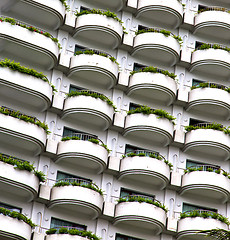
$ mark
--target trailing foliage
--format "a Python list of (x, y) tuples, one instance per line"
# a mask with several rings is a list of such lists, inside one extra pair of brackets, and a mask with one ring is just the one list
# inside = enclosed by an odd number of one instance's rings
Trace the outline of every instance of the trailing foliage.
[(74, 14), (78, 17), (83, 15), (92, 14), (97, 14), (105, 16), (109, 18), (112, 18), (117, 21), (121, 24), (123, 28), (123, 32), (126, 34), (127, 34), (125, 27), (122, 25), (123, 23), (117, 16), (115, 13), (108, 10), (107, 11), (103, 11), (98, 9), (92, 9), (90, 10), (84, 10), (81, 12), (77, 12)]
[(147, 115), (154, 114), (158, 116), (158, 118), (165, 118), (172, 122), (174, 124), (175, 124), (174, 120), (177, 119), (171, 115), (167, 112), (165, 110), (159, 109), (154, 110), (149, 107), (145, 106), (141, 106), (135, 109), (131, 110), (130, 109), (127, 113), (127, 115), (129, 115), (137, 113), (141, 113)]
[(47, 134), (51, 133), (48, 130), (48, 125), (43, 122), (39, 121), (40, 120), (35, 120), (34, 118), (27, 115), (23, 114), (18, 111), (16, 111), (10, 110), (4, 107), (0, 107), (0, 113), (4, 114), (5, 115), (11, 116), (11, 117), (19, 119), (26, 122), (29, 122), (38, 126), (44, 129)]
[(198, 50), (214, 49), (219, 49), (224, 50), (228, 52), (230, 52), (230, 48), (223, 46), (222, 46), (218, 44), (209, 44), (205, 43), (203, 44), (197, 48), (196, 47), (195, 51)]
[(74, 228), (70, 229), (63, 227), (62, 227), (58, 229), (53, 228), (46, 231), (47, 236), (48, 235), (55, 234), (66, 234), (75, 235), (79, 236), (84, 237), (90, 240), (100, 240), (100, 238), (98, 237), (90, 231), (81, 230), (75, 229)]
[(230, 174), (227, 172), (221, 169), (217, 169), (215, 170), (212, 168), (211, 167), (206, 169), (205, 171), (204, 169), (202, 166), (197, 168), (195, 167), (190, 167), (184, 170), (185, 175), (186, 173), (190, 173), (196, 171), (204, 171), (213, 172), (217, 174), (222, 174), (224, 176), (229, 178), (230, 180)]
[(15, 19), (6, 17), (0, 17), (0, 22), (7, 22), (11, 24), (12, 25), (16, 25), (21, 27), (24, 28), (28, 29), (29, 31), (38, 33), (43, 35), (49, 38), (56, 43), (57, 43), (59, 49), (61, 49), (61, 47), (60, 43), (59, 43), (57, 38), (55, 38), (49, 33), (48, 32), (44, 32), (32, 26), (30, 26), (28, 27), (27, 25), (17, 22)]
[(205, 82), (201, 82), (203, 83), (200, 83), (197, 85), (191, 87), (191, 90), (199, 88), (215, 88), (227, 91), (229, 94), (230, 92), (230, 87), (227, 87), (223, 86), (219, 87), (219, 85), (214, 83)]
[(73, 186), (78, 186), (86, 188), (88, 188), (97, 192), (101, 195), (103, 196), (103, 191), (97, 187), (93, 184), (92, 183), (88, 184), (83, 182), (81, 183), (80, 183), (76, 181), (71, 182), (63, 181), (59, 181), (55, 183), (54, 186), (55, 187), (68, 186), (72, 185)]
[(147, 157), (154, 158), (159, 160), (163, 160), (164, 159), (164, 161), (169, 167), (171, 171), (173, 169), (173, 165), (167, 160), (162, 157), (159, 154), (155, 153), (147, 154), (143, 152), (144, 153), (137, 153), (139, 154), (132, 152), (130, 153), (128, 153), (122, 156), (122, 158), (129, 157), (139, 156), (140, 157)]
[(81, 95), (88, 96), (98, 99), (98, 98), (102, 100), (103, 101), (108, 102), (106, 103), (114, 108), (115, 111), (116, 109), (116, 107), (110, 99), (105, 96), (101, 94), (96, 93), (89, 91), (73, 91), (67, 94), (68, 99), (70, 97), (80, 96)]
[(118, 203), (127, 202), (137, 202), (141, 203), (143, 202), (154, 205), (162, 209), (166, 212), (168, 211), (165, 206), (165, 205), (160, 203), (160, 202), (152, 200), (152, 199), (145, 198), (140, 196), (137, 196), (133, 195), (135, 196), (129, 195), (131, 196), (120, 198), (119, 197)]
[[(93, 143), (97, 144), (103, 147), (107, 150), (107, 151), (109, 154), (111, 150), (108, 149), (107, 145), (106, 145), (103, 143), (100, 144), (99, 140), (98, 139), (94, 139), (93, 138), (86, 140), (89, 141)], [(69, 137), (67, 136), (68, 137), (64, 137), (60, 140), (62, 141), (75, 140), (80, 140), (82, 139), (76, 136)]]
[(143, 72), (159, 73), (164, 74), (164, 75), (169, 77), (175, 80), (177, 76), (178, 75), (173, 74), (175, 73), (170, 73), (166, 70), (161, 70), (155, 67), (151, 66), (150, 66), (148, 67), (147, 67), (140, 69), (139, 70), (130, 72), (130, 75), (132, 75), (136, 73)]
[(24, 170), (31, 172), (37, 176), (40, 182), (44, 182), (46, 181), (45, 174), (43, 172), (35, 170), (35, 167), (33, 165), (26, 161), (21, 161), (18, 159), (13, 157), (0, 154), (0, 161), (1, 161), (8, 164), (13, 165), (15, 169)]
[(66, 11), (70, 11), (70, 8), (66, 1), (67, 0), (60, 0), (61, 2), (64, 6), (66, 10)]
[(213, 229), (209, 230), (205, 230), (198, 232), (201, 233), (205, 233), (207, 237), (208, 236), (218, 239), (216, 240), (230, 240), (230, 232), (229, 230), (221, 229)]
[(218, 220), (228, 225), (230, 224), (228, 218), (225, 217), (218, 213), (210, 211), (195, 210), (193, 211), (185, 212), (180, 214), (180, 217), (181, 219), (189, 217), (193, 218), (195, 217), (210, 218)]
[(110, 60), (118, 65), (119, 65), (119, 64), (114, 57), (110, 56), (107, 54), (102, 52), (98, 52), (93, 50), (89, 50), (88, 49), (81, 51), (77, 51), (76, 50), (75, 55), (79, 55), (83, 54), (90, 55), (96, 54), (97, 55), (109, 58)]
[(206, 8), (198, 10), (198, 13), (201, 13), (207, 11), (221, 11), (225, 12), (230, 13), (230, 10), (229, 10), (226, 8), (210, 7), (212, 8)]
[(31, 219), (28, 218), (24, 215), (20, 213), (13, 211), (9, 211), (11, 210), (1, 207), (0, 208), (0, 214), (4, 215), (5, 216), (12, 217), (10, 218), (15, 218), (24, 222), (31, 226), (32, 228), (36, 226), (34, 223), (32, 223)]
[(216, 123), (212, 123), (208, 124), (204, 126), (195, 126), (189, 125), (191, 126), (185, 126), (185, 130), (188, 132), (193, 131), (191, 130), (204, 129), (211, 129), (215, 130), (222, 131), (226, 134), (230, 135), (230, 131), (229, 127), (227, 128), (228, 127), (224, 127), (220, 124)]
[(57, 91), (54, 86), (50, 83), (46, 76), (41, 71), (40, 73), (35, 70), (34, 69), (25, 67), (20, 65), (20, 63), (15, 63), (15, 62), (10, 60), (10, 59), (5, 58), (5, 59), (0, 61), (0, 67), (5, 67), (9, 68), (14, 71), (17, 71), (24, 74), (30, 75), (34, 77), (38, 78), (46, 82), (52, 87), (53, 91), (53, 92)]
[(183, 41), (181, 37), (179, 36), (177, 36), (173, 34), (171, 34), (171, 32), (164, 29), (161, 29), (157, 30), (159, 29), (149, 28), (145, 28), (147, 29), (142, 29), (135, 32), (136, 36), (137, 35), (144, 33), (152, 32), (161, 33), (166, 37), (169, 37), (170, 35), (175, 39), (177, 40), (180, 45), (182, 45)]

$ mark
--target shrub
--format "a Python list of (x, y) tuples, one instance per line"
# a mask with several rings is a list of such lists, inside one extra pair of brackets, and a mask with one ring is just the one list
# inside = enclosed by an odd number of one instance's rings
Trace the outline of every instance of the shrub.
[(89, 91), (73, 91), (67, 94), (68, 99), (69, 97), (82, 96), (80, 95), (87, 96), (88, 96), (98, 99), (98, 98), (102, 100), (103, 101), (108, 102), (106, 103), (114, 108), (115, 111), (116, 109), (116, 107), (110, 99), (105, 96), (104, 95)]
[(195, 51), (198, 50), (204, 50), (212, 48), (213, 49), (219, 49), (224, 50), (228, 52), (230, 52), (230, 48), (216, 44), (209, 44), (205, 43), (203, 44), (197, 48), (196, 47)]
[(174, 124), (175, 124), (174, 120), (177, 119), (171, 115), (167, 112), (165, 110), (159, 109), (154, 110), (149, 107), (145, 106), (141, 106), (135, 109), (131, 110), (130, 109), (127, 113), (127, 115), (129, 115), (137, 113), (141, 113), (147, 115), (154, 114), (158, 116), (158, 118), (165, 118), (172, 122)]
[(154, 205), (162, 209), (166, 212), (168, 211), (165, 206), (165, 205), (160, 203), (160, 202), (150, 199), (140, 196), (137, 196), (133, 195), (135, 196), (130, 195), (130, 196), (122, 198), (120, 198), (118, 199), (118, 203), (127, 202), (137, 202), (141, 203), (143, 202)]
[(178, 75), (173, 74), (175, 73), (170, 73), (166, 70), (161, 70), (155, 67), (150, 66), (148, 67), (147, 67), (140, 69), (139, 70), (130, 72), (130, 75), (132, 75), (136, 73), (143, 72), (159, 73), (164, 74), (164, 75), (169, 77), (175, 80), (177, 76)]
[(4, 107), (0, 107), (0, 113), (6, 115), (16, 118), (17, 118), (26, 122), (29, 122), (38, 126), (44, 129), (47, 134), (51, 133), (48, 130), (48, 125), (47, 125), (44, 123), (36, 119), (35, 121), (34, 117), (31, 117), (27, 115), (23, 114), (18, 111), (16, 111), (10, 110)]
[[(46, 32), (44, 32), (32, 26), (28, 26), (24, 24), (19, 23), (21, 22), (16, 22), (16, 20), (12, 18), (4, 17), (0, 17), (0, 22), (7, 22), (11, 24), (12, 25), (16, 25), (20, 27), (28, 29), (30, 31), (38, 33), (43, 35), (49, 38), (56, 43), (57, 43), (59, 49), (61, 49), (61, 46), (56, 37), (55, 39), (50, 33)], [(62, 1), (64, 0), (60, 0)]]
[(34, 77), (38, 78), (46, 82), (52, 87), (53, 91), (53, 92), (57, 91), (54, 86), (50, 83), (46, 76), (41, 71), (40, 73), (33, 69), (24, 67), (25, 66), (21, 66), (20, 63), (15, 63), (15, 62), (10, 60), (6, 58), (5, 59), (0, 61), (0, 67), (7, 67), (14, 71), (17, 71), (24, 74), (30, 75)]
[(35, 167), (33, 165), (26, 161), (21, 161), (18, 159), (13, 157), (0, 154), (0, 161), (1, 161), (8, 164), (13, 165), (15, 169), (24, 170), (31, 172), (36, 176), (37, 176), (40, 182), (44, 182), (46, 181), (45, 174), (43, 172), (35, 170)]
[(102, 15), (107, 17), (112, 18), (117, 21), (121, 24), (123, 28), (123, 31), (126, 35), (127, 33), (125, 27), (122, 25), (123, 23), (117, 16), (116, 14), (108, 10), (106, 11), (102, 11), (98, 9), (92, 9), (90, 10), (85, 10), (81, 12), (77, 12), (75, 13), (76, 17), (77, 17), (88, 14), (97, 14)]
[(107, 54), (103, 53), (99, 53), (93, 50), (86, 50), (88, 49), (81, 51), (77, 51), (75, 52), (75, 56), (78, 55), (84, 54), (88, 55), (92, 55), (94, 54), (105, 57), (109, 58), (111, 61), (115, 63), (119, 66), (119, 64), (114, 57), (110, 56)]
[(214, 83), (204, 82), (205, 83), (200, 83), (197, 85), (191, 87), (191, 90), (199, 88), (216, 88), (227, 91), (229, 94), (230, 92), (230, 88), (223, 86), (218, 85)]
[(32, 228), (36, 226), (34, 223), (32, 223), (31, 219), (28, 218), (22, 214), (14, 211), (9, 211), (11, 210), (1, 207), (0, 208), (0, 214), (2, 214), (2, 215), (10, 217), (15, 218), (24, 222), (31, 226)]

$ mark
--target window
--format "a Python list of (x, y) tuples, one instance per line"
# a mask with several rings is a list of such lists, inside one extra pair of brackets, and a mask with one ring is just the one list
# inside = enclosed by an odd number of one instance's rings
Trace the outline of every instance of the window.
[(79, 45), (75, 44), (75, 54), (77, 51), (81, 51), (86, 49), (86, 47)]
[(207, 6), (199, 5), (198, 6), (198, 11), (201, 11), (207, 9), (209, 8)]
[(11, 211), (15, 211), (16, 212), (21, 213), (21, 210), (23, 209), (16, 207), (14, 207), (14, 206), (3, 203), (0, 202), (0, 207), (5, 208)]
[(192, 86), (196, 86), (200, 84), (201, 83), (202, 83), (204, 82), (196, 79), (193, 79), (192, 82)]
[(148, 27), (142, 25), (138, 25), (138, 30), (141, 30), (148, 29)]
[(78, 130), (74, 130), (69, 128), (64, 127), (63, 133), (63, 137), (71, 137), (75, 136), (78, 137), (82, 140), (88, 140), (94, 138), (94, 139), (98, 139), (98, 136), (83, 132)]
[(139, 147), (128, 145), (126, 143), (125, 152), (125, 153), (134, 152), (136, 150), (146, 150), (144, 149)]
[(142, 65), (138, 63), (134, 63), (134, 65), (133, 70), (135, 71), (142, 70), (140, 69), (147, 67), (144, 65)]
[(189, 125), (193, 125), (191, 126), (201, 123), (206, 123), (206, 122), (196, 119), (190, 118), (190, 120)]
[(197, 41), (196, 41), (195, 45), (195, 49), (199, 48), (199, 47), (205, 43)]
[(151, 195), (147, 195), (147, 194), (135, 191), (128, 189), (121, 188), (120, 197), (120, 198), (124, 198), (128, 196), (133, 196), (138, 195), (142, 197), (147, 199), (154, 200), (155, 198), (155, 196)]
[(142, 239), (134, 238), (132, 237), (119, 234), (116, 234), (116, 236), (115, 240), (140, 240)]
[(196, 210), (204, 210), (216, 212), (218, 211), (216, 209), (208, 208), (202, 206), (198, 206), (185, 203), (183, 203), (182, 213), (183, 212), (184, 212)]
[(91, 181), (93, 180), (85, 178), (74, 175), (68, 173), (60, 172), (58, 170), (56, 178), (57, 181), (63, 179), (71, 179), (69, 180), (73, 179), (77, 179), (76, 178), (80, 180), (81, 182), (81, 179), (83, 183), (85, 181), (89, 182), (93, 182)]
[(87, 226), (78, 224), (71, 222), (58, 219), (52, 217), (51, 219), (51, 223), (50, 228), (68, 227), (77, 228), (75, 229), (82, 230), (86, 230), (87, 228)]
[(84, 90), (86, 89), (76, 86), (70, 85), (69, 89), (69, 93), (79, 91)]

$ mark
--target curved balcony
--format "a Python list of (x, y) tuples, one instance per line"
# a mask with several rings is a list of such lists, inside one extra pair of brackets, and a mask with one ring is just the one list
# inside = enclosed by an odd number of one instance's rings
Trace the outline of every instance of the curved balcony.
[(95, 54), (91, 55), (85, 54), (80, 54), (82, 55), (77, 55), (71, 58), (70, 68), (67, 74), (67, 76), (71, 77), (78, 80), (78, 81), (87, 82), (90, 84), (98, 86), (109, 89), (111, 88), (115, 85), (118, 74), (118, 65), (110, 60), (109, 58)]
[(31, 63), (40, 65), (43, 68), (49, 70), (53, 68), (56, 65), (59, 51), (58, 46), (55, 42), (50, 39), (52, 38), (47, 37), (42, 34), (35, 32), (33, 32), (27, 29), (17, 25), (12, 25), (7, 22), (0, 22), (1, 27), (0, 30), (0, 45), (3, 46), (0, 50), (1, 54), (4, 55), (22, 56), (26, 61)]
[(125, 1), (123, 0), (106, 0), (108, 1), (100, 0), (83, 0), (86, 2), (93, 3), (97, 5), (97, 6), (101, 6), (103, 10), (104, 9), (112, 9), (116, 12), (120, 11), (123, 7), (125, 3)]
[(167, 105), (171, 105), (176, 97), (177, 87), (176, 81), (172, 78), (160, 73), (142, 72), (138, 72), (130, 76), (129, 87), (128, 85), (127, 95), (134, 95), (140, 96), (143, 98), (147, 98), (153, 100), (157, 100)]
[(158, 153), (144, 150), (137, 150), (125, 155), (121, 160), (120, 167), (119, 179), (127, 179), (133, 182), (141, 182), (151, 184), (160, 188), (161, 189), (165, 188), (169, 181), (170, 173), (170, 167), (164, 162), (165, 158)]
[(56, 162), (58, 163), (59, 162), (63, 164), (71, 164), (72, 167), (76, 167), (79, 168), (79, 166), (87, 168), (88, 170), (90, 169), (98, 173), (101, 173), (106, 167), (108, 159), (108, 151), (102, 146), (86, 140), (91, 138), (90, 137), (89, 135), (79, 134), (76, 136), (80, 136), (80, 140), (74, 140), (62, 141), (58, 143), (57, 157)]
[(134, 55), (150, 61), (156, 61), (168, 66), (172, 66), (176, 64), (179, 59), (180, 51), (180, 45), (178, 41), (171, 36), (166, 37), (166, 36), (161, 33), (157, 32), (147, 32), (139, 34), (134, 38), (134, 42), (132, 55)]
[(123, 33), (123, 28), (121, 23), (114, 19), (113, 18), (98, 14), (85, 14), (87, 15), (82, 15), (77, 17), (76, 25), (74, 30), (73, 37), (78, 39), (79, 40), (100, 44), (104, 47), (110, 48), (114, 49), (117, 48), (121, 41)]
[(189, 92), (189, 96), (188, 103), (186, 110), (189, 111), (196, 111), (200, 113), (206, 113), (207, 115), (214, 116), (222, 117), (224, 119), (229, 119), (230, 115), (230, 94), (226, 91), (228, 88), (224, 86), (215, 84), (213, 83), (207, 83), (209, 87), (201, 88), (194, 89)]
[[(91, 96), (83, 95), (74, 95), (74, 92), (72, 96), (66, 98), (63, 110), (63, 115), (62, 113), (63, 118), (70, 118), (75, 121), (78, 122), (78, 121), (85, 124), (89, 124), (98, 128), (102, 130), (106, 130), (111, 125), (113, 117), (114, 112), (114, 108), (105, 101), (99, 98), (95, 98)], [(94, 92), (89, 91), (85, 92), (85, 91), (80, 92), (83, 93), (89, 93), (90, 94)], [(99, 96), (105, 97), (107, 99), (103, 94), (99, 94), (95, 93)]]
[(230, 31), (230, 15), (227, 11), (227, 9), (226, 8), (226, 12), (222, 10), (223, 11), (213, 8), (208, 8), (206, 11), (202, 12), (195, 16), (194, 33), (199, 34), (205, 35), (210, 37), (219, 38), (223, 40), (227, 40), (229, 39)]
[[(65, 179), (61, 180), (54, 185), (51, 192), (50, 202), (48, 207), (52, 208), (63, 209), (79, 214), (83, 214), (88, 217), (94, 219), (98, 217), (101, 213), (104, 199), (102, 195), (97, 191), (90, 188), (84, 187), (85, 185), (89, 185), (95, 188), (93, 189), (99, 189), (96, 185), (90, 182), (84, 180), (71, 178), (73, 179)], [(54, 186), (59, 183), (64, 183), (70, 182), (68, 186), (64, 186), (66, 185)], [(74, 183), (79, 184), (74, 186)]]
[(164, 23), (162, 24), (166, 25), (171, 28), (175, 28), (179, 27), (182, 22), (183, 12), (183, 7), (181, 3), (177, 0), (168, 1), (156, 0), (139, 0), (138, 2), (137, 15), (136, 13), (137, 18), (144, 18), (152, 21), (155, 22)]
[(36, 155), (40, 154), (44, 148), (46, 141), (46, 135), (47, 137), (46, 131), (42, 128), (35, 125), (29, 122), (26, 122), (17, 118), (1, 114), (0, 115), (0, 142), (3, 144), (8, 144), (8, 146), (19, 148), (22, 150), (26, 151), (31, 154)]
[(1, 221), (0, 228), (0, 235), (1, 239), (8, 240), (26, 240), (31, 239), (31, 233), (32, 231), (31, 226), (22, 221), (18, 220), (18, 219), (7, 216), (5, 216), (1, 214), (0, 217), (0, 223)]
[(124, 136), (131, 137), (137, 139), (142, 139), (153, 142), (162, 146), (166, 146), (170, 144), (172, 140), (173, 133), (174, 127), (173, 128), (173, 123), (168, 120), (169, 119), (161, 118), (157, 118), (159, 117), (153, 114), (147, 115), (145, 115), (141, 113), (134, 113), (136, 114), (128, 115), (126, 118), (125, 122), (125, 126), (123, 134)]
[(215, 76), (227, 78), (230, 76), (230, 54), (229, 52), (222, 49), (216, 49), (208, 48), (210, 49), (200, 50), (196, 50), (192, 55), (191, 66), (190, 71), (199, 72)]
[[(225, 176), (221, 173), (217, 173), (214, 171), (220, 171), (219, 169), (212, 166), (204, 165), (199, 166), (191, 167), (193, 169), (198, 169), (193, 172), (189, 172), (184, 175), (182, 179), (182, 183), (181, 194), (187, 194), (191, 196), (197, 196), (201, 198), (207, 197), (207, 198), (216, 200), (220, 202), (225, 202), (229, 199), (230, 193), (230, 188), (229, 186), (230, 180)], [(199, 169), (203, 169), (201, 170), (197, 170)]]
[(222, 131), (211, 129), (197, 129), (186, 133), (185, 142), (185, 144), (183, 150), (185, 152), (192, 153), (196, 153), (203, 154), (207, 157), (208, 156), (216, 157), (223, 160), (227, 160), (229, 158), (230, 154), (230, 136)]
[(0, 161), (0, 186), (1, 192), (5, 191), (9, 193), (12, 193), (14, 197), (17, 196), (17, 197), (22, 199), (27, 202), (32, 201), (36, 196), (38, 192), (39, 185), (39, 181), (37, 177), (32, 173), (28, 171), (15, 169), (14, 166), (11, 165)]
[[(192, 239), (203, 240), (207, 239), (206, 235), (204, 234), (198, 233), (198, 232), (203, 230), (220, 229), (228, 230), (228, 225), (218, 220), (213, 218), (193, 217), (185, 217), (187, 218), (180, 219), (178, 223), (178, 230), (177, 239)], [(200, 212), (204, 212), (206, 211), (198, 210)]]
[(9, 97), (15, 101), (20, 102), (25, 106), (27, 105), (40, 112), (47, 110), (51, 104), (52, 98), (52, 89), (48, 82), (46, 82), (41, 79), (15, 71), (8, 69), (10, 68), (5, 68), (1, 67), (0, 70), (1, 77), (0, 78), (0, 87), (1, 85), (0, 92), (1, 96)]
[(44, 26), (44, 27), (49, 29), (54, 30), (58, 29), (63, 23), (65, 14), (65, 8), (63, 4), (62, 4), (60, 0), (25, 0), (21, 1), (14, 1), (14, 3), (10, 5), (7, 4), (6, 8), (7, 9), (3, 8), (3, 11), (5, 11), (11, 15), (15, 16), (19, 15), (24, 17), (24, 18), (30, 20), (28, 19), (33, 20), (34, 23), (39, 26)]
[[(166, 224), (166, 212), (161, 208), (149, 203), (143, 202), (140, 203), (136, 201), (137, 202), (131, 202), (125, 201), (127, 202), (121, 202), (116, 205), (114, 221), (115, 226), (116, 225), (121, 224), (122, 226), (127, 225), (131, 226), (132, 228), (149, 230), (153, 231), (156, 235), (160, 234), (163, 230)], [(136, 197), (134, 196), (128, 196), (131, 197)]]

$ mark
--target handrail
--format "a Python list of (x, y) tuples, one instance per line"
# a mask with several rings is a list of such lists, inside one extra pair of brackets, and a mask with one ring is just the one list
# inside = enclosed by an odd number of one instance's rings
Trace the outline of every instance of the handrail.
[(226, 8), (215, 6), (211, 7), (206, 7), (202, 9), (198, 10), (198, 14), (199, 13), (207, 11), (220, 11), (230, 13), (230, 10)]
[(80, 90), (72, 91), (69, 93), (74, 92), (79, 92), (93, 94), (97, 94), (98, 96), (102, 96), (109, 100), (109, 98), (103, 94), (98, 92), (85, 89), (86, 90)]
[(219, 50), (217, 49), (229, 51), (227, 46), (225, 45), (224, 45), (217, 43), (209, 44), (211, 43), (201, 43), (203, 44), (198, 44), (200, 45), (196, 47), (195, 50), (202, 50), (204, 49), (200, 49), (201, 46), (204, 45), (204, 44), (209, 46), (209, 48), (205, 48), (204, 50), (209, 49), (212, 48), (210, 49), (215, 49)]
[(152, 200), (152, 201), (160, 203), (160, 201), (156, 200), (155, 197), (148, 196), (139, 194), (135, 194), (133, 195), (129, 195), (122, 197), (120, 197), (120, 199), (124, 199), (129, 200), (131, 198), (137, 198), (137, 202), (138, 200), (139, 197), (143, 198), (147, 200)]
[(158, 152), (146, 150), (142, 150), (136, 149), (138, 150), (132, 150), (128, 152), (125, 154), (123, 155), (126, 156), (131, 153), (138, 154), (143, 153), (148, 157), (150, 155), (155, 155), (156, 157), (157, 158), (162, 160), (164, 159), (165, 161), (165, 158), (160, 154)]
[(192, 169), (201, 169), (202, 168), (201, 172), (202, 171), (209, 171), (206, 169), (213, 169), (215, 172), (215, 170), (219, 170), (220, 168), (220, 167), (213, 165), (196, 165), (192, 166), (186, 169), (194, 168)]
[(76, 52), (82, 52), (84, 55), (84, 51), (93, 51), (95, 54), (100, 55), (107, 57), (112, 57), (112, 55), (111, 55), (106, 52), (99, 50), (98, 50), (91, 48), (85, 48), (81, 50), (75, 52), (75, 56), (76, 54)]
[(0, 157), (1, 156), (4, 158), (9, 158), (22, 162), (28, 162), (29, 164), (29, 161), (24, 160), (10, 155), (2, 153), (0, 153)]
[(98, 189), (100, 188), (94, 183), (88, 180), (86, 180), (79, 178), (64, 178), (62, 179), (56, 180), (55, 184), (61, 182), (76, 183), (80, 185), (80, 186), (83, 185), (88, 185), (96, 187)]
[[(161, 28), (156, 28), (148, 27), (144, 27), (139, 30), (148, 30), (146, 31), (150, 30), (154, 30), (154, 32), (160, 33), (164, 34), (160, 31), (164, 30), (162, 31), (167, 31), (165, 29)], [(169, 35), (173, 37), (177, 37), (176, 36), (174, 33), (170, 32)], [(168, 30), (167, 32), (169, 32)]]
[(195, 209), (197, 210), (189, 210), (182, 213), (186, 213), (197, 212), (201, 214), (202, 213), (207, 213), (205, 212), (210, 213), (216, 213), (216, 212), (209, 210), (199, 209)]
[[(214, 123), (198, 123), (193, 125), (195, 127), (207, 127), (212, 125)], [(220, 128), (223, 128), (225, 126), (221, 125), (220, 124)]]
[[(208, 85), (204, 87), (206, 87), (215, 88), (223, 90), (227, 90), (229, 88), (224, 85), (214, 83), (208, 82), (203, 82), (200, 84), (204, 84)], [(195, 85), (194, 86), (194, 87), (198, 87), (201, 85), (199, 84)], [(202, 86), (201, 87), (202, 89)]]

